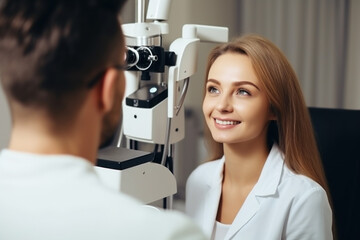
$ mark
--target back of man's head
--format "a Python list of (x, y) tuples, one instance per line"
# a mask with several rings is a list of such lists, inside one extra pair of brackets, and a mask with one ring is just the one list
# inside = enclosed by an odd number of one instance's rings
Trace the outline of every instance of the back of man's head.
[(53, 119), (60, 119), (67, 115), (73, 115), (78, 109), (93, 81), (108, 67), (116, 63), (114, 47), (123, 45), (120, 26), (118, 20), (118, 15), (125, 0), (31, 0), (3, 0), (0, 7), (0, 58), (1, 82), (13, 113), (13, 106), (20, 106), (20, 108), (33, 109), (44, 111)]

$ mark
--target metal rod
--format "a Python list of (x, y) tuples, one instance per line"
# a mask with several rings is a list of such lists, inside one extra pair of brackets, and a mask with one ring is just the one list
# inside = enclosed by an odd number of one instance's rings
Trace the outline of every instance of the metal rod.
[(140, 23), (145, 22), (145, 0), (137, 0), (137, 22)]

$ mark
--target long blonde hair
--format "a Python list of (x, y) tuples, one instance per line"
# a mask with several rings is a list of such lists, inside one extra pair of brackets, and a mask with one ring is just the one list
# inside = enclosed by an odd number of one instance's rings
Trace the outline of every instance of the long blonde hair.
[[(206, 74), (206, 80), (210, 69), (216, 59), (221, 55), (229, 52), (243, 54), (249, 57), (252, 63), (255, 72), (264, 89), (270, 103), (271, 109), (276, 117), (276, 121), (272, 121), (269, 125), (267, 137), (269, 146), (274, 143), (278, 144), (285, 157), (285, 163), (293, 172), (307, 176), (317, 182), (329, 193), (326, 179), (316, 142), (308, 110), (295, 72), (284, 55), (273, 43), (266, 39), (256, 35), (248, 35), (239, 38), (233, 41), (219, 46), (213, 49), (210, 54), (208, 60)], [(214, 141), (206, 126), (205, 133), (205, 140), (210, 155), (210, 159), (219, 159), (223, 154), (223, 145)]]

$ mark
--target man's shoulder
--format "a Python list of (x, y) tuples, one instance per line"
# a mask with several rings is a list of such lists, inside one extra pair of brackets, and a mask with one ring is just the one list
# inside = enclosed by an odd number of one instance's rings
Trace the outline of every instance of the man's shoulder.
[(167, 239), (186, 239), (190, 240), (205, 239), (205, 237), (199, 228), (187, 217), (182, 213), (172, 210), (157, 209), (155, 208), (140, 204), (135, 203), (131, 199), (126, 196), (119, 197), (126, 201), (118, 202), (118, 206), (109, 206), (106, 211), (100, 213), (101, 216), (106, 217), (106, 221), (100, 224), (105, 228), (109, 229), (110, 232), (116, 233), (121, 231), (118, 236), (127, 239)]
[[(12, 166), (17, 162), (11, 162), (10, 166), (5, 165), (3, 171), (14, 168), (14, 174), (7, 173), (7, 177), (0, 175), (0, 189), (4, 190), (6, 197), (0, 198), (0, 208), (2, 212), (0, 216), (0, 227), (9, 226), (6, 232), (0, 233), (0, 237), (20, 234), (12, 231), (18, 227), (22, 228), (21, 224), (28, 227), (29, 233), (24, 230), (21, 234), (28, 234), (29, 238), (40, 239), (49, 239), (54, 232), (61, 231), (65, 239), (157, 239), (205, 239), (199, 229), (186, 217), (180, 213), (162, 210), (153, 210), (132, 197), (106, 186), (97, 176), (92, 167), (84, 161), (69, 161), (73, 164), (64, 164), (62, 159), (58, 165), (48, 168), (50, 162), (45, 164), (38, 164), (35, 168), (33, 163), (26, 170), (16, 169)], [(29, 230), (39, 225), (44, 226), (45, 230), (40, 234)], [(23, 219), (20, 225), (14, 217), (19, 217)], [(26, 202), (18, 200), (26, 197)], [(37, 162), (41, 161), (36, 158)], [(56, 166), (56, 170), (52, 171)], [(34, 236), (44, 237), (39, 238)]]
[[(176, 211), (162, 210), (158, 212), (148, 212), (150, 217), (152, 226), (160, 232), (157, 233), (159, 236), (155, 239), (205, 239), (205, 237), (201, 231), (195, 223), (182, 213)], [(145, 225), (147, 221), (145, 219), (144, 223)]]
[(95, 197), (92, 202), (95, 208), (101, 204), (104, 207), (96, 209), (97, 213), (95, 215), (107, 218), (106, 222), (98, 223), (105, 227), (115, 232), (121, 230), (125, 237), (131, 239), (205, 239), (204, 235), (194, 223), (182, 213), (171, 210), (157, 209), (153, 207), (143, 204), (136, 199), (120, 192), (104, 187), (97, 192), (103, 192), (103, 195), (99, 197)]

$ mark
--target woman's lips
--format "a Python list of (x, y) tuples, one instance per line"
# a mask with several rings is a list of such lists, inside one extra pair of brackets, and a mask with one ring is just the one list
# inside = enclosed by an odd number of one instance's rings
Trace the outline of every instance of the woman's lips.
[(214, 118), (215, 124), (215, 126), (219, 128), (224, 129), (232, 128), (240, 124), (241, 123), (240, 121), (232, 120), (228, 120), (222, 119), (224, 120), (220, 119)]

